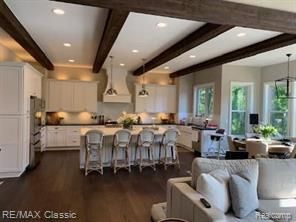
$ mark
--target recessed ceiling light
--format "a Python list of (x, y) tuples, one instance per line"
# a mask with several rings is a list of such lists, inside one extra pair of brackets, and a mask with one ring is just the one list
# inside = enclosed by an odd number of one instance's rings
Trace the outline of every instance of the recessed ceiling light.
[(125, 66), (125, 64), (124, 63), (120, 63), (120, 66)]
[(239, 33), (238, 32), (237, 37), (242, 37), (246, 36), (246, 33)]
[(71, 47), (71, 44), (69, 43), (64, 43), (63, 45), (66, 47)]
[(75, 61), (74, 59), (69, 59), (68, 61), (72, 63), (76, 62)]
[(133, 49), (132, 52), (134, 53), (138, 53), (140, 51), (136, 49)]
[(57, 8), (56, 8), (52, 10), (53, 13), (58, 15), (62, 15), (65, 14), (65, 11), (61, 9)]
[(170, 67), (169, 66), (165, 66), (164, 69), (168, 70)]
[(188, 57), (192, 58), (196, 58), (196, 55), (191, 55)]
[(157, 27), (162, 28), (167, 27), (167, 24), (162, 22), (158, 22), (160, 23), (157, 23)]

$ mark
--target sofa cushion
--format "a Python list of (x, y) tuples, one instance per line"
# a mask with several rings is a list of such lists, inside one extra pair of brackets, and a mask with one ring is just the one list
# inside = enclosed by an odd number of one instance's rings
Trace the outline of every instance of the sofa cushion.
[(275, 200), (259, 200), (259, 209), (264, 212), (269, 213), (278, 213), (273, 215), (276, 216), (280, 216), (281, 212), (282, 213), (282, 217), (278, 219), (277, 218), (273, 218), (278, 220), (275, 221), (292, 221), (296, 219), (296, 199), (279, 199)]
[(259, 199), (273, 199), (292, 198), (296, 198), (296, 159), (259, 159), (259, 172), (258, 191)]
[(236, 217), (240, 218), (244, 218), (245, 217), (255, 210), (258, 209), (259, 205), (257, 191), (257, 185), (252, 181), (252, 177), (250, 173), (248, 171), (244, 171), (230, 177), (229, 183), (229, 187), (232, 204), (232, 208)]
[(220, 170), (215, 170), (211, 172), (208, 174), (201, 174), (197, 181), (197, 183), (196, 190), (204, 196), (209, 203), (225, 213), (229, 210), (231, 204), (230, 197), (228, 189), (228, 182), (230, 177), (229, 173), (225, 170), (224, 170), (218, 169)]
[(257, 185), (258, 177), (258, 163), (257, 161), (252, 159), (244, 160), (220, 160), (201, 158), (195, 158), (192, 164), (192, 187), (196, 188), (196, 183), (199, 176), (203, 173), (208, 173), (214, 170), (219, 169), (226, 169), (229, 173), (230, 174), (235, 174), (242, 171), (249, 170), (252, 172), (253, 178), (252, 180), (256, 182)]

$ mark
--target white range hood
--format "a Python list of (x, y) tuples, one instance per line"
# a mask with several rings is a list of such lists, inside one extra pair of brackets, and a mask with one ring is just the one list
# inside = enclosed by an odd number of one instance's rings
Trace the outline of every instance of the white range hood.
[(106, 68), (108, 80), (107, 86), (103, 95), (103, 102), (116, 103), (131, 103), (131, 96), (127, 87), (126, 80), (127, 74), (128, 74), (127, 70), (124, 69), (119, 67), (113, 67), (113, 81), (112, 85), (115, 90), (116, 90), (118, 94), (115, 96), (106, 95), (106, 91), (110, 88), (111, 75), (110, 68)]

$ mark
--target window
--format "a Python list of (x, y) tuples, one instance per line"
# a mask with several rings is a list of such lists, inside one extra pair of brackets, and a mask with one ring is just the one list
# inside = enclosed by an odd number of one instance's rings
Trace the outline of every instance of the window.
[[(266, 84), (265, 85), (265, 116), (265, 122), (270, 124), (274, 126), (282, 136), (287, 136), (288, 134), (288, 116), (289, 100), (285, 99), (277, 98), (276, 91), (274, 83), (268, 83)], [(278, 87), (279, 91), (278, 90), (279, 95), (284, 95), (285, 93), (285, 86), (283, 85)]]
[(214, 100), (214, 84), (208, 84), (204, 85), (200, 85), (195, 87), (195, 91), (194, 108), (194, 112), (195, 116), (204, 117), (211, 117), (213, 116)]
[(232, 83), (231, 86), (231, 99), (230, 120), (230, 133), (233, 135), (245, 135), (246, 132), (248, 127), (248, 116), (251, 110), (252, 100), (251, 102), (252, 96), (252, 89), (253, 91), (252, 83)]

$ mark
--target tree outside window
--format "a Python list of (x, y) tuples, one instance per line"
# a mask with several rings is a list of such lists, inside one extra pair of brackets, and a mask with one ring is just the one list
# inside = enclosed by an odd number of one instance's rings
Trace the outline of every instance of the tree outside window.
[(211, 117), (213, 116), (214, 98), (214, 88), (212, 84), (211, 85), (201, 86), (197, 86), (195, 93), (196, 93), (195, 98), (195, 116), (204, 117)]

